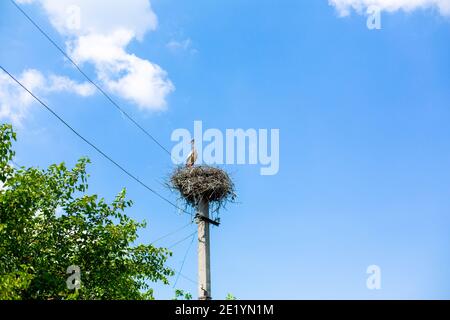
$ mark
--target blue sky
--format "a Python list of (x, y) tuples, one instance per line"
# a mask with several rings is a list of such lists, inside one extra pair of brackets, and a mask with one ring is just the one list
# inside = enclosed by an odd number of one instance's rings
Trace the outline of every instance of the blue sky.
[[(325, 0), (293, 1), (195, 1), (152, 0), (151, 8), (130, 13), (134, 30), (142, 33), (141, 39), (132, 37), (114, 48), (120, 51), (110, 62), (86, 53), (86, 47), (76, 47), (84, 70), (103, 85), (114, 98), (167, 148), (172, 149), (171, 132), (179, 127), (193, 130), (193, 121), (201, 120), (205, 128), (280, 129), (280, 170), (275, 176), (260, 176), (258, 165), (224, 165), (235, 181), (240, 201), (221, 213), (221, 227), (212, 229), (212, 292), (214, 298), (224, 298), (229, 291), (241, 299), (450, 299), (450, 232), (450, 150), (448, 143), (450, 136), (450, 20), (448, 1), (418, 1), (437, 5), (429, 7), (401, 7), (406, 1), (391, 0), (392, 6), (381, 9), (381, 30), (368, 30), (364, 11), (352, 10), (351, 3), (364, 6), (365, 1), (337, 0), (331, 3), (349, 5), (349, 16)], [(78, 130), (151, 186), (175, 202), (177, 198), (162, 185), (173, 167), (169, 157), (133, 126), (98, 93), (80, 90), (85, 80), (8, 1), (1, 1), (0, 8), (0, 64), (19, 77), (32, 68), (41, 74), (46, 85), (35, 84), (36, 93)], [(4, 79), (0, 84), (1, 122), (15, 121), (18, 134), (16, 162), (21, 165), (45, 167), (52, 163), (64, 161), (72, 166), (80, 156), (90, 156), (90, 192), (100, 194), (110, 201), (124, 186), (135, 205), (128, 213), (135, 219), (148, 221), (148, 227), (140, 232), (140, 241), (147, 243), (188, 223), (189, 219), (129, 179), (65, 128), (39, 105), (23, 102), (17, 107), (11, 103), (18, 94)], [(113, 21), (74, 33), (63, 29), (56, 19), (59, 13), (37, 3), (21, 5), (61, 46), (96, 33), (107, 36)], [(110, 71), (105, 65), (124, 61), (148, 68), (160, 85), (152, 90), (141, 74), (131, 79), (146, 92), (129, 92), (118, 83), (129, 70)], [(374, 264), (381, 267), (381, 290), (368, 290), (366, 268)], [(196, 245), (190, 248), (182, 274), (196, 280)], [(169, 264), (178, 270), (190, 243), (189, 239), (176, 246)], [(156, 244), (168, 246), (196, 231), (195, 224)], [(156, 298), (172, 298), (172, 286), (159, 285), (155, 286)], [(196, 285), (180, 276), (176, 286), (197, 295)], [(114, 15), (114, 8), (102, 14), (98, 6), (93, 12), (100, 16)], [(52, 75), (64, 77), (66, 86), (57, 85)], [(148, 15), (143, 24), (133, 16), (140, 13)], [(136, 7), (148, 2), (137, 0)], [(162, 72), (149, 68), (158, 65)]]

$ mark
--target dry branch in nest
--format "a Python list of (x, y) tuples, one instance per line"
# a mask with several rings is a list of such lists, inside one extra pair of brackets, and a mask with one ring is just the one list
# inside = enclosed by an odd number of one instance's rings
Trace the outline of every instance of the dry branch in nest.
[(228, 174), (224, 171), (220, 169), (208, 166), (195, 166), (193, 167), (178, 167), (173, 173), (170, 179), (170, 187), (176, 190), (180, 193), (186, 204), (191, 206), (196, 207), (200, 199), (203, 198), (209, 201), (215, 211), (225, 206), (229, 202), (233, 202), (236, 197), (234, 185)]

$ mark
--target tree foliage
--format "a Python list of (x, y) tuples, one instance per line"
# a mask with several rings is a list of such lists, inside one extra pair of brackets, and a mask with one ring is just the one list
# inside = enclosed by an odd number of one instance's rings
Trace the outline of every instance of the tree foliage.
[(225, 299), (226, 300), (237, 300), (237, 299), (233, 294), (229, 293), (228, 293)]
[[(133, 245), (137, 237), (137, 230), (145, 227), (145, 223), (136, 222), (124, 213), (133, 203), (126, 199), (126, 193), (123, 189), (111, 204), (96, 195), (87, 194), (88, 189), (86, 167), (89, 162), (86, 158), (81, 158), (71, 170), (64, 163), (52, 165), (46, 170), (34, 168), (14, 168), (9, 164), (15, 155), (11, 145), (16, 138), (13, 128), (8, 125), (0, 125), (0, 299), (153, 299), (153, 292), (149, 284), (160, 281), (167, 284), (173, 271), (165, 266), (166, 260), (172, 254), (166, 249), (143, 244)], [(67, 268), (73, 265), (81, 269), (81, 287), (77, 290), (69, 289), (66, 282), (68, 278)]]
[(176, 289), (175, 292), (175, 297), (171, 300), (192, 300), (192, 294), (190, 293), (180, 289)]

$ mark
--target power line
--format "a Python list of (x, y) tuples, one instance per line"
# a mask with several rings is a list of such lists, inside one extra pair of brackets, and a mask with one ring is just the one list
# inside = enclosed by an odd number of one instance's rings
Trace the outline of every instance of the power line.
[[(188, 281), (196, 285), (199, 285), (199, 282), (192, 279), (193, 278), (188, 277), (182, 273), (180, 272), (179, 271), (178, 275)], [(203, 286), (201, 286), (201, 289), (204, 290)]]
[(188, 253), (193, 243), (195, 238), (195, 234), (193, 234), (192, 237), (191, 243), (187, 249), (184, 257), (179, 271), (175, 282), (173, 287), (174, 289), (177, 283), (179, 278), (179, 274), (180, 274), (183, 268), (188, 255)]
[(145, 129), (130, 115), (122, 108), (95, 82), (91, 79), (71, 57), (50, 37), (30, 16), (13, 0), (9, 0), (40, 32), (52, 45), (72, 63), (75, 67), (96, 89), (100, 91), (109, 102), (117, 109), (130, 121), (138, 128), (149, 138), (156, 144), (164, 151), (172, 157), (171, 152), (166, 148), (151, 134)]
[(152, 245), (157, 242), (170, 236), (177, 233), (178, 232), (183, 230), (187, 227), (193, 224), (191, 223), (193, 222), (189, 222), (189, 223), (180, 228), (177, 229), (165, 235), (158, 238), (151, 243)]
[(179, 271), (178, 275), (187, 280), (197, 285), (198, 285), (198, 282), (186, 276), (180, 272)]
[(195, 235), (198, 232), (196, 231), (190, 234), (186, 237), (178, 241), (171, 245), (172, 246), (167, 247), (167, 249), (171, 249), (178, 245), (179, 244), (190, 238), (190, 237)]
[(26, 87), (2, 66), (0, 64), (0, 68), (13, 80), (26, 91), (38, 102), (43, 106), (51, 113), (70, 130), (77, 136), (94, 149), (101, 155), (108, 160), (118, 168), (132, 179), (149, 191), (161, 199), (177, 209), (183, 211), (184, 213), (191, 214), (185, 210), (180, 208), (175, 204), (151, 188), (110, 157), (101, 150), (95, 145), (79, 133), (63, 119), (46, 104), (42, 101), (36, 96)]
[(18, 163), (13, 160), (10, 160), (10, 161), (15, 167), (19, 168), (23, 167), (22, 166), (18, 164)]

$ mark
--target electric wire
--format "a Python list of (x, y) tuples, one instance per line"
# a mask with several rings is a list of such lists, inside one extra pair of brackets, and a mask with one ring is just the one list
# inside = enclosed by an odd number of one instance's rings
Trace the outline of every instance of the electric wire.
[(198, 232), (196, 231), (190, 234), (186, 237), (182, 239), (167, 247), (167, 249), (171, 249), (193, 236)]
[(46, 104), (41, 100), (2, 66), (0, 64), (0, 68), (15, 82), (26, 91), (38, 102), (44, 107), (71, 131), (83, 141), (90, 146), (119, 169), (133, 180), (149, 191), (162, 200), (166, 202), (175, 208), (185, 213), (190, 215), (189, 212), (181, 208), (143, 182), (138, 178), (114, 160), (100, 149), (94, 144), (87, 139), (77, 131)]
[(199, 284), (198, 282), (186, 276), (180, 272), (179, 271), (178, 275), (187, 280), (197, 285)]
[(144, 128), (128, 113), (113, 100), (109, 94), (105, 92), (102, 88), (84, 72), (81, 68), (61, 47), (33, 20), (14, 0), (9, 0), (28, 20), (61, 54), (65, 56), (84, 77), (118, 110), (130, 121), (138, 128), (149, 138), (156, 144), (164, 151), (172, 157), (171, 152), (166, 148), (151, 134)]
[(191, 223), (193, 222), (189, 222), (189, 223), (169, 233), (158, 238), (151, 243), (152, 245), (159, 241), (177, 233), (183, 230), (187, 227), (193, 224)]
[(190, 249), (191, 248), (195, 238), (195, 234), (193, 234), (192, 237), (192, 239), (187, 249), (184, 257), (179, 271), (175, 282), (173, 286), (174, 289), (179, 279), (179, 276), (182, 271)]

